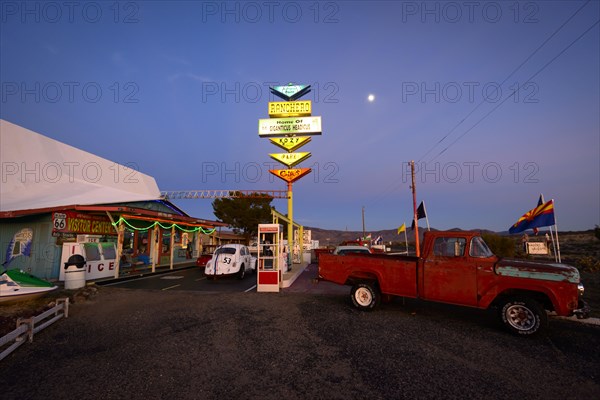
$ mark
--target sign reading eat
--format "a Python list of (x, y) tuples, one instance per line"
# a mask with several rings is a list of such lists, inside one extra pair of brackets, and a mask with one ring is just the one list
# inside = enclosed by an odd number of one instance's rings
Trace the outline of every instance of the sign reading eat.
[(292, 183), (306, 175), (311, 172), (311, 168), (298, 168), (300, 169), (295, 169), (273, 170), (269, 170), (269, 172), (283, 180), (289, 183)]

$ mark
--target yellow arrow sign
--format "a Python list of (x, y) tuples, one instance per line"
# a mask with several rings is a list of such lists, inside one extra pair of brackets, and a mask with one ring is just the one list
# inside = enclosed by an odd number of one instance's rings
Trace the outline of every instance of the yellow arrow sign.
[(292, 167), (297, 164), (303, 161), (311, 156), (311, 152), (300, 152), (298, 153), (275, 153), (269, 154), (270, 157), (276, 160), (289, 167)]
[(311, 172), (311, 168), (301, 168), (297, 169), (273, 170), (269, 170), (269, 172), (278, 177), (284, 180), (289, 183), (292, 183), (296, 181)]
[(268, 103), (268, 112), (270, 117), (285, 117), (306, 116), (310, 116), (312, 111), (312, 104), (310, 100), (306, 100), (304, 101), (271, 102)]
[(285, 150), (289, 152), (293, 152), (311, 141), (311, 136), (297, 136), (299, 137), (293, 136), (295, 137), (291, 137), (271, 138), (269, 139), (272, 143)]

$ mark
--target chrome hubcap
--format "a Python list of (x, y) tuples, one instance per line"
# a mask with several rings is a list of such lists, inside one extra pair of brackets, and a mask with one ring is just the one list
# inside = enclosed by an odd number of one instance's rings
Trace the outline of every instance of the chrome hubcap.
[(355, 297), (358, 303), (363, 306), (366, 306), (370, 304), (372, 300), (372, 296), (369, 290), (368, 290), (364, 288), (359, 288), (355, 293)]
[(521, 330), (528, 330), (534, 327), (536, 322), (535, 315), (526, 307), (522, 305), (511, 305), (506, 311), (506, 318), (509, 324), (516, 329)]

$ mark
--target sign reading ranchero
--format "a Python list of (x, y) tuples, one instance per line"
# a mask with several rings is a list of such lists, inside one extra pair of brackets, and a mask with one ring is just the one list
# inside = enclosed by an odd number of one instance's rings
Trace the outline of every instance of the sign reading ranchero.
[(300, 101), (278, 102), (268, 102), (268, 112), (270, 117), (285, 117), (306, 116), (310, 116), (312, 111), (312, 104), (310, 100), (305, 101)]
[(280, 118), (259, 119), (259, 137), (278, 137), (297, 134), (308, 135), (321, 135), (321, 116), (314, 116), (312, 117)]

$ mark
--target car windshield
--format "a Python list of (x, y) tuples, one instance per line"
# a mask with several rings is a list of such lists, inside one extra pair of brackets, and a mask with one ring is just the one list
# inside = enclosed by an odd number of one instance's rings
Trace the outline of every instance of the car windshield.
[(236, 253), (236, 249), (235, 248), (225, 247), (224, 248), (220, 248), (216, 250), (215, 255), (224, 254), (234, 254)]

